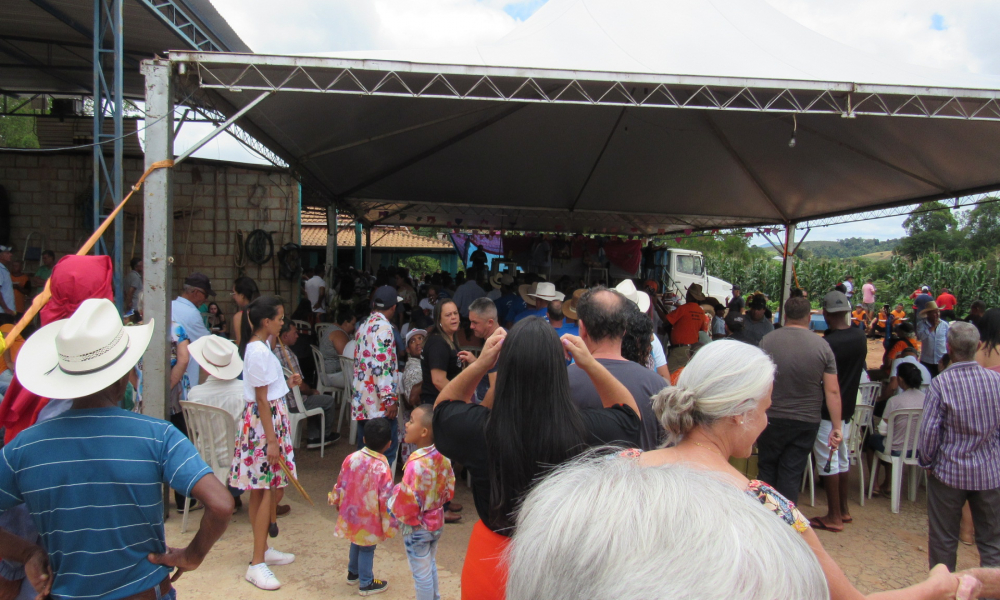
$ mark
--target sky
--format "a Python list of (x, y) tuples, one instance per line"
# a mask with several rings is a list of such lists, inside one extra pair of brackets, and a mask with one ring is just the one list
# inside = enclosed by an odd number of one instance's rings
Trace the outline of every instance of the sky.
[[(256, 52), (287, 54), (359, 50), (465, 46), (496, 41), (534, 14), (547, 0), (281, 0), (211, 0), (240, 37)], [(835, 40), (884, 57), (937, 68), (1000, 75), (1000, 45), (996, 41), (996, 27), (1000, 22), (1000, 3), (995, 0), (766, 0), (769, 4), (808, 27)], [(849, 237), (897, 238), (904, 234), (901, 226), (905, 216), (814, 229), (808, 239), (833, 240)], [(195, 156), (261, 162), (233, 139), (221, 135)], [(177, 140), (178, 151), (202, 137), (205, 129), (187, 125)], [(619, 0), (626, 7), (629, 0)]]

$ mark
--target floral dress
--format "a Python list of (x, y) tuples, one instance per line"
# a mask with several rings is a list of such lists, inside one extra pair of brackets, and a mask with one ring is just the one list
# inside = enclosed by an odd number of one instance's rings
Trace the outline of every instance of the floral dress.
[[(180, 380), (170, 391), (169, 403), (171, 416), (182, 412), (180, 401), (186, 401), (188, 392), (192, 386), (189, 378), (185, 370)], [(179, 344), (191, 341), (185, 329), (180, 323), (172, 322), (171, 333), (171, 352), (170, 365), (172, 369), (177, 364), (177, 349)]]
[(265, 430), (261, 421), (255, 396), (255, 387), (266, 387), (273, 425), (280, 448), (280, 453), (293, 477), (296, 473), (287, 407), (284, 397), (289, 391), (279, 362), (266, 343), (256, 341), (247, 345), (244, 358), (243, 382), (246, 405), (238, 429), (229, 481), (229, 485), (242, 490), (279, 488), (287, 486), (288, 482), (279, 464), (269, 464), (266, 457), (267, 447)]

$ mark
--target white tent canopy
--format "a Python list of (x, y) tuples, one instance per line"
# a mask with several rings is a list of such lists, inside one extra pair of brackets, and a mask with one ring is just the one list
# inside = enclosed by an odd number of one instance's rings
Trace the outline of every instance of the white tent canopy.
[(178, 86), (240, 109), (265, 92), (272, 93), (238, 121), (302, 174), (308, 188), (373, 222), (474, 228), (636, 233), (793, 222), (1000, 188), (1000, 79), (940, 71), (885, 61), (828, 39), (800, 25), (759, 0), (552, 0), (501, 41), (471, 48), (382, 52), (345, 52), (319, 57), (173, 52), (170, 61), (186, 65)]

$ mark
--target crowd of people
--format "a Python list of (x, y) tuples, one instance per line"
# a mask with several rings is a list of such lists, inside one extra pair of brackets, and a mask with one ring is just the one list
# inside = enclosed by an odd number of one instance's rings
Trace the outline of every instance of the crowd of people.
[[(285, 488), (298, 477), (290, 412), (321, 410), (303, 429), (307, 449), (337, 443), (336, 397), (316, 389), (324, 380), (346, 389), (358, 447), (343, 462), (327, 499), (338, 513), (335, 534), (351, 542), (345, 583), (367, 596), (387, 590), (388, 576), (374, 573), (374, 553), (383, 540), (402, 534), (417, 600), (439, 598), (435, 553), (448, 524), (463, 520), (463, 508), (454, 501), (455, 481), (469, 477), (476, 520), (468, 546), (462, 576), (462, 598), (710, 598), (862, 598), (825, 549), (814, 531), (839, 532), (853, 522), (848, 501), (849, 436), (862, 382), (884, 382), (875, 411), (892, 424), (896, 410), (922, 408), (923, 420), (910, 445), (928, 475), (929, 577), (913, 587), (871, 595), (880, 598), (969, 598), (997, 590), (994, 570), (955, 573), (957, 544), (972, 534), (984, 567), (1000, 567), (1000, 403), (1000, 308), (973, 312), (968, 323), (951, 320), (957, 300), (916, 293), (913, 312), (888, 310), (880, 321), (872, 281), (864, 283), (857, 306), (852, 277), (836, 284), (819, 301), (826, 332), (818, 334), (808, 293), (797, 289), (780, 309), (784, 323), (776, 325), (766, 296), (758, 293), (713, 299), (695, 283), (679, 293), (661, 291), (656, 281), (625, 279), (613, 287), (519, 272), (490, 273), (480, 261), (455, 278), (441, 272), (416, 281), (401, 267), (375, 273), (310, 269), (302, 277), (302, 303), (290, 308), (243, 276), (232, 284), (232, 319), (225, 316), (209, 277), (191, 272), (172, 305), (169, 423), (135, 415), (142, 405), (141, 356), (159, 324), (142, 320), (141, 262), (131, 265), (128, 325), (110, 302), (110, 265), (83, 264), (107, 257), (66, 257), (53, 268), (53, 291), (55, 306), (9, 359), (17, 372), (0, 410), (8, 434), (0, 476), (0, 557), (25, 565), (14, 580), (0, 564), (0, 585), (62, 597), (175, 598), (170, 581), (201, 563), (247, 492), (251, 539), (245, 580), (264, 591), (282, 587), (274, 569), (296, 558), (271, 546)], [(229, 470), (216, 476), (187, 439), (186, 403), (222, 408), (235, 423), (236, 439), (213, 439), (214, 461)], [(164, 540), (161, 482), (173, 488), (178, 511), (204, 510), (199, 531), (187, 549), (170, 549)], [(810, 455), (828, 496), (828, 514), (807, 520), (795, 506)], [(882, 369), (866, 368), (873, 319), (885, 345)], [(900, 440), (871, 430), (865, 443), (871, 452), (895, 451)], [(94, 521), (113, 525), (86, 544), (68, 532)], [(82, 460), (97, 461), (99, 473), (73, 467)], [(50, 443), (61, 443), (59, 463), (50, 463)], [(50, 398), (47, 411), (34, 408), (31, 399)], [(657, 560), (634, 561), (654, 547)], [(138, 455), (147, 467), (125, 466)], [(755, 456), (758, 474), (744, 467)]]

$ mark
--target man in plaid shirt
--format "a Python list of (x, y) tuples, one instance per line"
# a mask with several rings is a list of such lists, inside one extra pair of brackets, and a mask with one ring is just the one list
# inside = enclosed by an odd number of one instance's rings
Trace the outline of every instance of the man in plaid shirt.
[(962, 509), (967, 500), (970, 505), (982, 567), (1000, 567), (1000, 374), (979, 366), (974, 360), (980, 338), (977, 328), (967, 323), (954, 323), (947, 333), (947, 348), (953, 363), (932, 382), (926, 396), (918, 450), (920, 465), (928, 470), (929, 565), (944, 564), (954, 572)]

